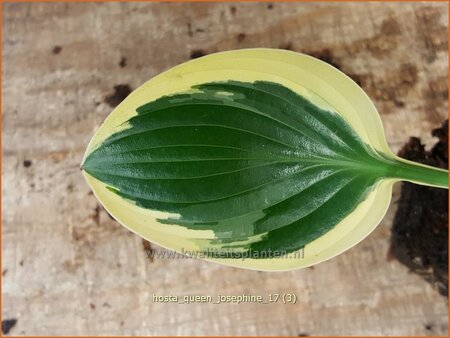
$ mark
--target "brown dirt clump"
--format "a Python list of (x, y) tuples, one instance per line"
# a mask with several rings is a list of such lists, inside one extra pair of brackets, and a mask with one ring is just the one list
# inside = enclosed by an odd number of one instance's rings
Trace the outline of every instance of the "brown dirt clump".
[[(398, 203), (398, 209), (395, 216), (392, 231), (390, 254), (414, 272), (419, 274), (436, 287), (442, 295), (448, 296), (448, 190), (428, 187), (405, 182), (402, 185), (401, 196)], [(399, 152), (399, 156), (413, 161), (448, 169), (448, 120), (440, 128), (433, 130), (432, 135), (439, 139), (430, 151), (426, 151), (419, 138), (411, 137)]]

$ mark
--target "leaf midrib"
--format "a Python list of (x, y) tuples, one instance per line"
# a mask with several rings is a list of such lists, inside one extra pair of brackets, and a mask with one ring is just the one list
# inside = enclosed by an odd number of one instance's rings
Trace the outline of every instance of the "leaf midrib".
[[(327, 167), (331, 169), (334, 167), (337, 168), (336, 172), (347, 170), (356, 170), (355, 166), (348, 166), (346, 162), (345, 165), (332, 165), (319, 161), (317, 162), (310, 162), (315, 164), (314, 165), (303, 168), (299, 170), (284, 177), (279, 178), (262, 184), (240, 192), (235, 194), (230, 195), (219, 198), (205, 200), (189, 201), (176, 201), (158, 200), (148, 199), (141, 196), (137, 196), (126, 193), (125, 194), (131, 197), (132, 196), (146, 200), (151, 201), (157, 201), (167, 203), (175, 203), (188, 204), (205, 203), (220, 200), (240, 195), (267, 185), (269, 185), (275, 182), (283, 180), (300, 173), (305, 170), (321, 167)], [(366, 169), (366, 175), (375, 175), (379, 178), (383, 176), (378, 173), (378, 170), (374, 170), (374, 166), (360, 166), (359, 168), (358, 175), (362, 174), (360, 170)], [(167, 178), (165, 179), (142, 179), (145, 180), (174, 180), (171, 178)], [(111, 176), (117, 176), (112, 174), (104, 173)], [(134, 178), (138, 180), (140, 179)]]
[[(168, 163), (191, 162), (225, 161), (236, 160), (272, 161), (283, 163), (296, 163), (300, 164), (309, 163), (328, 165), (331, 167), (335, 166), (339, 167), (348, 166), (352, 168), (365, 168), (372, 172), (373, 171), (377, 172), (379, 171), (374, 169), (381, 166), (385, 163), (380, 159), (370, 156), (373, 161), (377, 161), (377, 165), (371, 165), (364, 161), (346, 158), (346, 160), (339, 160), (335, 158), (328, 158), (316, 156), (310, 158), (302, 157), (298, 157), (294, 156), (280, 157), (273, 156), (267, 157), (237, 157), (215, 158), (184, 159), (178, 160), (160, 160), (138, 161), (130, 161), (115, 163), (112, 161), (107, 160), (101, 161), (96, 161), (96, 163), (101, 164), (101, 163), (110, 165), (119, 164), (135, 164), (158, 163)], [(149, 150), (184, 146), (219, 147), (239, 150), (256, 155), (260, 155), (260, 153), (241, 148), (220, 146), (202, 145), (194, 145), (173, 145), (153, 147), (144, 149), (135, 149), (130, 151), (117, 153), (113, 154), (114, 156), (127, 154), (133, 151), (144, 151)], [(95, 164), (92, 168), (98, 168)], [(89, 162), (88, 158), (85, 164)], [(84, 164), (83, 169), (86, 167)]]

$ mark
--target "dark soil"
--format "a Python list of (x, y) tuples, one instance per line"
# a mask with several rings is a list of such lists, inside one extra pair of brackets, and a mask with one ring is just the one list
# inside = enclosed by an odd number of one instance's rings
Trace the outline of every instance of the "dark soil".
[(108, 104), (110, 107), (114, 108), (122, 102), (132, 91), (131, 87), (127, 84), (119, 84), (114, 86), (114, 92), (111, 94), (105, 97), (104, 102)]
[(208, 53), (201, 49), (197, 49), (192, 51), (191, 51), (190, 55), (190, 59), (193, 59), (201, 57), (207, 55)]
[[(395, 216), (392, 231), (390, 254), (414, 272), (419, 274), (436, 287), (442, 295), (448, 296), (448, 190), (428, 187), (404, 182), (401, 189), (401, 196), (398, 203), (398, 209)], [(433, 130), (432, 135), (439, 139), (430, 151), (426, 151), (419, 138), (413, 137), (403, 146), (398, 155), (409, 160), (448, 169), (448, 120), (440, 128)]]
[(153, 258), (152, 253), (153, 253), (153, 249), (150, 242), (144, 239), (142, 239), (142, 245), (145, 252), (149, 261), (153, 262)]
[(127, 66), (127, 59), (126, 57), (122, 57), (119, 63), (119, 65), (122, 69), (123, 68)]
[(52, 48), (52, 53), (55, 55), (59, 54), (62, 50), (62, 47), (60, 46), (54, 46), (53, 50)]
[(1, 327), (2, 334), (6, 335), (9, 334), (10, 330), (16, 325), (17, 321), (18, 320), (14, 318), (12, 319), (7, 319), (2, 321), (2, 329)]

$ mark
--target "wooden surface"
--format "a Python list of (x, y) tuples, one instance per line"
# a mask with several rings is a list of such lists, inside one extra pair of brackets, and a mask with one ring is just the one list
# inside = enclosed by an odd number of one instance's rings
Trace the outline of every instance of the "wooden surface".
[[(447, 301), (428, 284), (396, 261), (387, 259), (391, 224), (399, 192), (397, 186), (389, 213), (375, 232), (357, 246), (336, 258), (308, 269), (281, 273), (266, 273), (242, 270), (190, 259), (148, 259), (141, 239), (126, 230), (109, 217), (89, 191), (78, 168), (83, 152), (95, 130), (112, 109), (107, 103), (115, 85), (123, 84), (135, 88), (158, 73), (202, 53), (249, 47), (280, 47), (309, 53), (327, 60), (358, 81), (374, 101), (382, 116), (388, 141), (395, 152), (412, 135), (422, 137), (428, 146), (433, 142), (429, 132), (447, 117), (447, 5), (418, 3), (388, 4), (366, 3), (278, 3), (194, 4), (106, 3), (78, 4), (22, 3), (3, 5), (3, 89), (2, 246), (2, 318), (19, 320), (10, 333), (16, 335), (303, 335), (447, 335)], [(266, 296), (270, 293), (296, 293), (297, 304), (195, 304), (153, 303), (152, 295), (238, 295), (243, 293)], [(164, 251), (152, 244), (153, 251)]]

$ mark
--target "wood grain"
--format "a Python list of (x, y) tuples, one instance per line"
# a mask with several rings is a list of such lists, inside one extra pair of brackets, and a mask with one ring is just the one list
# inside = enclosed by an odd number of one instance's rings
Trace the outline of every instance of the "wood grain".
[[(364, 241), (338, 257), (309, 269), (280, 273), (246, 271), (190, 259), (148, 259), (140, 238), (124, 229), (108, 216), (90, 192), (80, 173), (79, 166), (85, 147), (96, 129), (112, 109), (108, 104), (117, 84), (135, 88), (155, 75), (194, 56), (224, 50), (253, 47), (275, 47), (310, 53), (331, 63), (360, 83), (374, 101), (381, 114), (389, 143), (395, 152), (412, 135), (421, 137), (428, 146), (434, 142), (429, 133), (447, 117), (447, 21), (447, 4), (439, 3), (133, 3), (4, 3), (3, 8), (3, 111), (2, 318), (17, 318), (19, 322), (10, 330), (13, 335), (363, 335), (448, 335), (447, 302), (431, 286), (396, 261), (387, 259), (390, 229), (399, 193), (396, 187), (391, 208), (380, 226)], [(297, 304), (177, 304), (153, 302), (152, 295), (231, 295), (243, 293), (266, 295), (272, 293), (295, 293), (299, 298)], [(153, 251), (165, 250), (151, 244)]]

